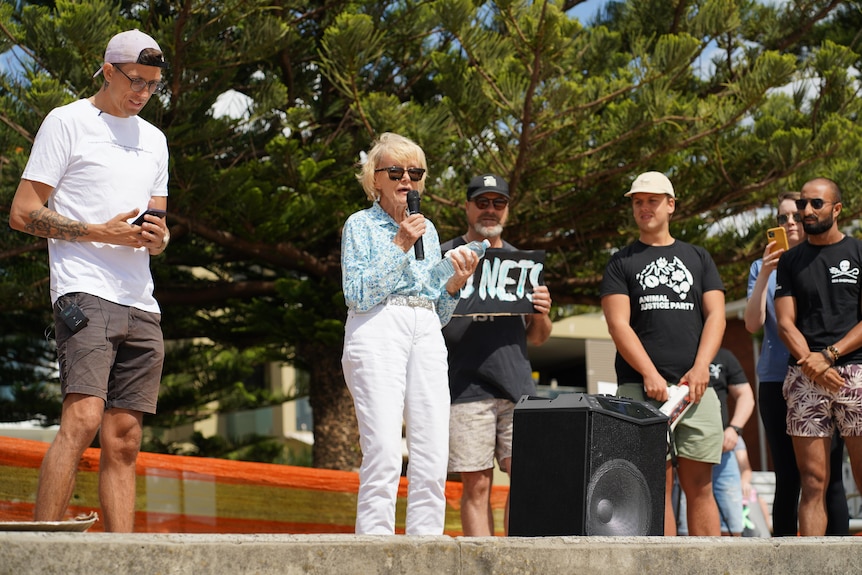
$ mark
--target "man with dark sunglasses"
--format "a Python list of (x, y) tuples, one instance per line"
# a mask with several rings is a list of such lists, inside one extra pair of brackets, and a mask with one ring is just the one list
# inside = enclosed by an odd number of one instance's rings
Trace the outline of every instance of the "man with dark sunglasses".
[(782, 256), (778, 261), (775, 302), (779, 333), (790, 353), (789, 368), (783, 383), (783, 394), (787, 401), (787, 432), (792, 438), (801, 484), (801, 495), (798, 512), (800, 534), (804, 536), (821, 536), (826, 533), (828, 518), (824, 499), (830, 478), (830, 447), (836, 427), (845, 442), (857, 487), (862, 491), (862, 352), (862, 328), (860, 302), (862, 294), (862, 241), (845, 235), (838, 227), (838, 218), (842, 209), (842, 194), (838, 184), (827, 178), (815, 178), (804, 185), (796, 205), (803, 216), (802, 224), (807, 236), (806, 241)]
[[(769, 242), (764, 249), (763, 256), (751, 264), (748, 283), (748, 299), (744, 315), (745, 327), (752, 334), (763, 331), (761, 350), (756, 368), (759, 381), (758, 392), (758, 405), (771, 455), (775, 478), (775, 490), (772, 508), (772, 536), (796, 536), (798, 532), (798, 504), (800, 492), (800, 479), (792, 438), (788, 435), (786, 426), (787, 406), (782, 390), (788, 367), (789, 352), (779, 336), (775, 307), (776, 267), (785, 250), (775, 247), (775, 242)], [(826, 535), (849, 535), (849, 514), (842, 473), (844, 441), (835, 433), (831, 443), (829, 480), (826, 496), (828, 522)], [(800, 199), (800, 192), (784, 192), (778, 196), (778, 224), (785, 229), (789, 246), (794, 247), (805, 241), (806, 236), (802, 225), (803, 211), (798, 210), (796, 201)]]
[(41, 465), (34, 514), (37, 521), (62, 521), (73, 492), (77, 463), (98, 432), (101, 451), (99, 474), (101, 512), (105, 532), (131, 532), (134, 526), (136, 461), (141, 442), (143, 413), (155, 413), (164, 356), (160, 308), (153, 295), (154, 287), (149, 257), (162, 254), (170, 240), (164, 217), (145, 215), (141, 224), (129, 223), (149, 209), (166, 210), (168, 190), (168, 149), (164, 133), (138, 115), (161, 82), (162, 71), (167, 65), (155, 39), (135, 29), (112, 36), (96, 75), (103, 74), (104, 82), (95, 95), (52, 110), (39, 128), (11, 208), (10, 227), (48, 240), (50, 283), (63, 403), (59, 430)]
[[(495, 455), (502, 472), (509, 473), (511, 462), (513, 414), (515, 404), (523, 394), (534, 395), (536, 390), (527, 353), (527, 344), (540, 345), (547, 341), (552, 328), (549, 316), (551, 300), (547, 286), (536, 286), (533, 292), (534, 314), (524, 316), (483, 316), (453, 317), (442, 330), (449, 353), (449, 382), (452, 404), (450, 413), (449, 472), (460, 473), (462, 482), (461, 517), (462, 529), (465, 536), (492, 536), (495, 532), (490, 498), (493, 481)], [(493, 173), (473, 177), (468, 186), (465, 207), (468, 224), (467, 233), (440, 245), (443, 253), (472, 241), (490, 240), (490, 247), (516, 251), (515, 247), (501, 238), (508, 215), (510, 192), (507, 182)], [(507, 531), (508, 501), (503, 528)]]

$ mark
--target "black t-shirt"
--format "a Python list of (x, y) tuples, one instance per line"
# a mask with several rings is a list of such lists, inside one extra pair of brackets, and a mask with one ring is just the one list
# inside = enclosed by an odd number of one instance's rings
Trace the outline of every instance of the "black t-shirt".
[(733, 353), (724, 348), (720, 348), (709, 368), (710, 372), (709, 386), (714, 388), (721, 404), (722, 424), (724, 429), (729, 425), (730, 419), (727, 399), (729, 386), (748, 384), (748, 379), (740, 363)]
[[(491, 398), (499, 398), (518, 401), (522, 395), (534, 395), (536, 390), (527, 353), (525, 316), (480, 316), (453, 317), (442, 330), (449, 356), (449, 383), (452, 403), (464, 403)], [(443, 253), (466, 243), (461, 236), (440, 245)], [(517, 251), (512, 245), (504, 242), (502, 250)]]
[[(656, 368), (667, 381), (675, 384), (692, 367), (699, 345), (704, 324), (703, 296), (705, 292), (724, 289), (721, 278), (709, 253), (702, 247), (675, 240), (673, 244), (666, 246), (650, 246), (638, 241), (622, 249), (613, 255), (605, 271), (601, 286), (601, 296), (620, 294), (628, 296), (630, 301), (630, 323)], [(615, 363), (618, 383), (643, 383), (643, 376), (626, 362), (617, 351)]]
[[(860, 307), (860, 271), (862, 267), (862, 241), (846, 236), (840, 242), (826, 246), (817, 246), (804, 241), (781, 256), (777, 270), (775, 298), (793, 296), (796, 304), (796, 326), (805, 338), (811, 351), (819, 351), (833, 344), (849, 332), (862, 318)], [(862, 349), (841, 354), (837, 364), (862, 363)], [(790, 358), (789, 364), (794, 366), (799, 358)]]

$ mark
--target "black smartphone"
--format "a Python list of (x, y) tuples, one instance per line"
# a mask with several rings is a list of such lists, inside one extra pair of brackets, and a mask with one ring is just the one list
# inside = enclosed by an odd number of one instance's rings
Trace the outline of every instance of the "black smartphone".
[(166, 210), (164, 210), (153, 208), (148, 208), (145, 212), (141, 213), (132, 223), (134, 225), (140, 226), (145, 222), (144, 217), (147, 214), (156, 216), (163, 219), (166, 215)]

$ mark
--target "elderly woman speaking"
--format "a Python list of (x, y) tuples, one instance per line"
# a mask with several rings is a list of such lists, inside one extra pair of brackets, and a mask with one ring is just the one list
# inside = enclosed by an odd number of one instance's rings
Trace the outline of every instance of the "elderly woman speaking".
[[(342, 267), (344, 295), (348, 308), (342, 364), (346, 382), (353, 398), (359, 427), (362, 458), (355, 530), (356, 534), (394, 534), (396, 500), (402, 465), (402, 423), (406, 423), (406, 436), (409, 455), (406, 530), (407, 535), (442, 535), (445, 515), (445, 483), (447, 470), (449, 401), (447, 352), (440, 328), (448, 322), (457, 303), (458, 294), (479, 263), (475, 254), (462, 250), (453, 256), (454, 273), (442, 287), (430, 277), (433, 266), (441, 260), (439, 237), (432, 222), (419, 213), (407, 214), (407, 195), (412, 188), (423, 193), (427, 167), (424, 151), (414, 142), (394, 133), (383, 133), (374, 144), (358, 177), (372, 206), (351, 215), (344, 225), (342, 240)], [(415, 259), (414, 243), (423, 242), (426, 259)]]

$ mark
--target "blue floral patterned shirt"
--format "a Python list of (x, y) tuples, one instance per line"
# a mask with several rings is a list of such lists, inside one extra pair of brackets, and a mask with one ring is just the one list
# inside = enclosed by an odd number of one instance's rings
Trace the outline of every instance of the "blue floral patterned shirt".
[(416, 261), (413, 249), (405, 252), (392, 242), (400, 225), (375, 201), (372, 207), (352, 214), (345, 223), (342, 235), (342, 270), (344, 296), (349, 310), (357, 312), (367, 312), (391, 295), (418, 296), (436, 302), (435, 309), (442, 325), (448, 323), (457, 304), (457, 299), (450, 296), (444, 287), (434, 287), (429, 281), (432, 268), (442, 258), (438, 234), (432, 222), (426, 219), (426, 232), (422, 238), (425, 250), (425, 259)]

